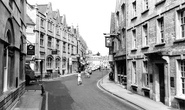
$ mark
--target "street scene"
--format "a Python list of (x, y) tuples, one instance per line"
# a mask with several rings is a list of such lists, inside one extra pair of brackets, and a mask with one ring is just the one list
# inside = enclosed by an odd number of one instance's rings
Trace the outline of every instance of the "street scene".
[(0, 89), (0, 110), (185, 110), (185, 0), (1, 0), (0, 3)]

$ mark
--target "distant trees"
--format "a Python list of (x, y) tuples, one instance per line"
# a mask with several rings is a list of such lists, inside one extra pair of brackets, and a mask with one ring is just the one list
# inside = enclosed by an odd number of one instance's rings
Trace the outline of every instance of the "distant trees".
[(100, 56), (100, 53), (98, 51), (96, 55), (99, 56)]

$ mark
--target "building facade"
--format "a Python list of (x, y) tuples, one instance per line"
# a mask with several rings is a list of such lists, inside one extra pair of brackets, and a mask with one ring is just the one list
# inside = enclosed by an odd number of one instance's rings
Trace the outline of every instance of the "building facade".
[[(113, 25), (115, 25), (115, 31), (120, 29), (120, 27), (124, 21), (120, 19), (120, 12), (122, 11), (117, 12), (117, 9), (122, 9), (123, 5), (128, 13), (123, 14), (126, 20), (124, 26), (126, 26), (125, 30), (126, 40), (121, 44), (113, 42), (114, 43), (113, 47), (114, 62), (116, 62), (116, 57), (117, 53), (114, 54), (114, 51), (122, 51), (123, 54), (125, 51), (118, 48), (125, 44), (126, 50), (126, 65), (127, 89), (156, 101), (164, 103), (166, 105), (178, 108), (184, 109), (185, 97), (185, 77), (184, 66), (185, 62), (184, 57), (185, 52), (184, 49), (184, 37), (185, 39), (184, 30), (184, 22), (185, 2), (182, 0), (170, 1), (172, 0), (131, 0), (127, 1), (117, 0), (116, 10), (114, 14), (115, 17)], [(120, 72), (117, 65), (115, 67), (115, 74)], [(118, 23), (118, 27), (116, 27), (116, 23)]]
[(25, 69), (24, 69), (26, 53), (26, 39), (25, 35), (26, 23), (25, 25), (26, 5), (27, 1), (23, 0), (16, 1), (12, 0), (1, 0), (0, 3), (0, 12), (1, 16), (0, 23), (0, 66), (0, 79), (1, 77), (0, 84), (0, 109), (7, 110), (11, 109), (19, 99), (25, 91)]
[[(34, 68), (36, 75), (41, 75), (41, 68), (43, 71), (43, 78), (47, 73), (52, 73), (53, 77), (57, 77), (59, 75), (57, 74), (58, 68), (62, 74), (66, 74), (74, 72), (77, 68), (77, 58), (78, 51), (81, 51), (81, 47), (79, 50), (79, 47), (83, 46), (80, 42), (85, 43), (80, 38), (78, 26), (74, 29), (73, 25), (69, 27), (66, 21), (66, 16), (64, 15), (61, 16), (59, 10), (55, 11), (52, 10), (52, 4), (50, 3), (46, 4), (27, 5), (27, 14), (28, 20), (29, 18), (27, 25), (28, 25), (27, 32), (28, 45), (30, 43), (34, 45), (35, 45), (35, 55), (28, 55), (27, 58), (28, 61), (34, 59), (38, 59), (33, 62), (35, 66), (34, 67)], [(87, 49), (87, 46), (86, 48), (82, 47), (83, 51)], [(42, 59), (42, 63), (40, 63), (41, 61)]]

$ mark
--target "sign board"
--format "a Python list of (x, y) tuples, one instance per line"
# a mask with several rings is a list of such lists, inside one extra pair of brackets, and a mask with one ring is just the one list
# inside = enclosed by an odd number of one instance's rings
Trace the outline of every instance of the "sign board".
[(35, 55), (35, 46), (31, 44), (27, 46), (27, 55)]
[(109, 48), (110, 47), (112, 47), (112, 38), (107, 36), (105, 38), (105, 46)]

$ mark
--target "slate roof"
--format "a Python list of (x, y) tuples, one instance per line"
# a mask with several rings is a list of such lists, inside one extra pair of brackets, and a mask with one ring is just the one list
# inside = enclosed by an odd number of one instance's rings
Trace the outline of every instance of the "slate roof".
[(35, 24), (30, 17), (26, 14), (26, 24), (30, 24), (35, 25)]
[(39, 12), (42, 12), (40, 13), (45, 14), (47, 9), (48, 4), (41, 4), (43, 5), (38, 5)]

